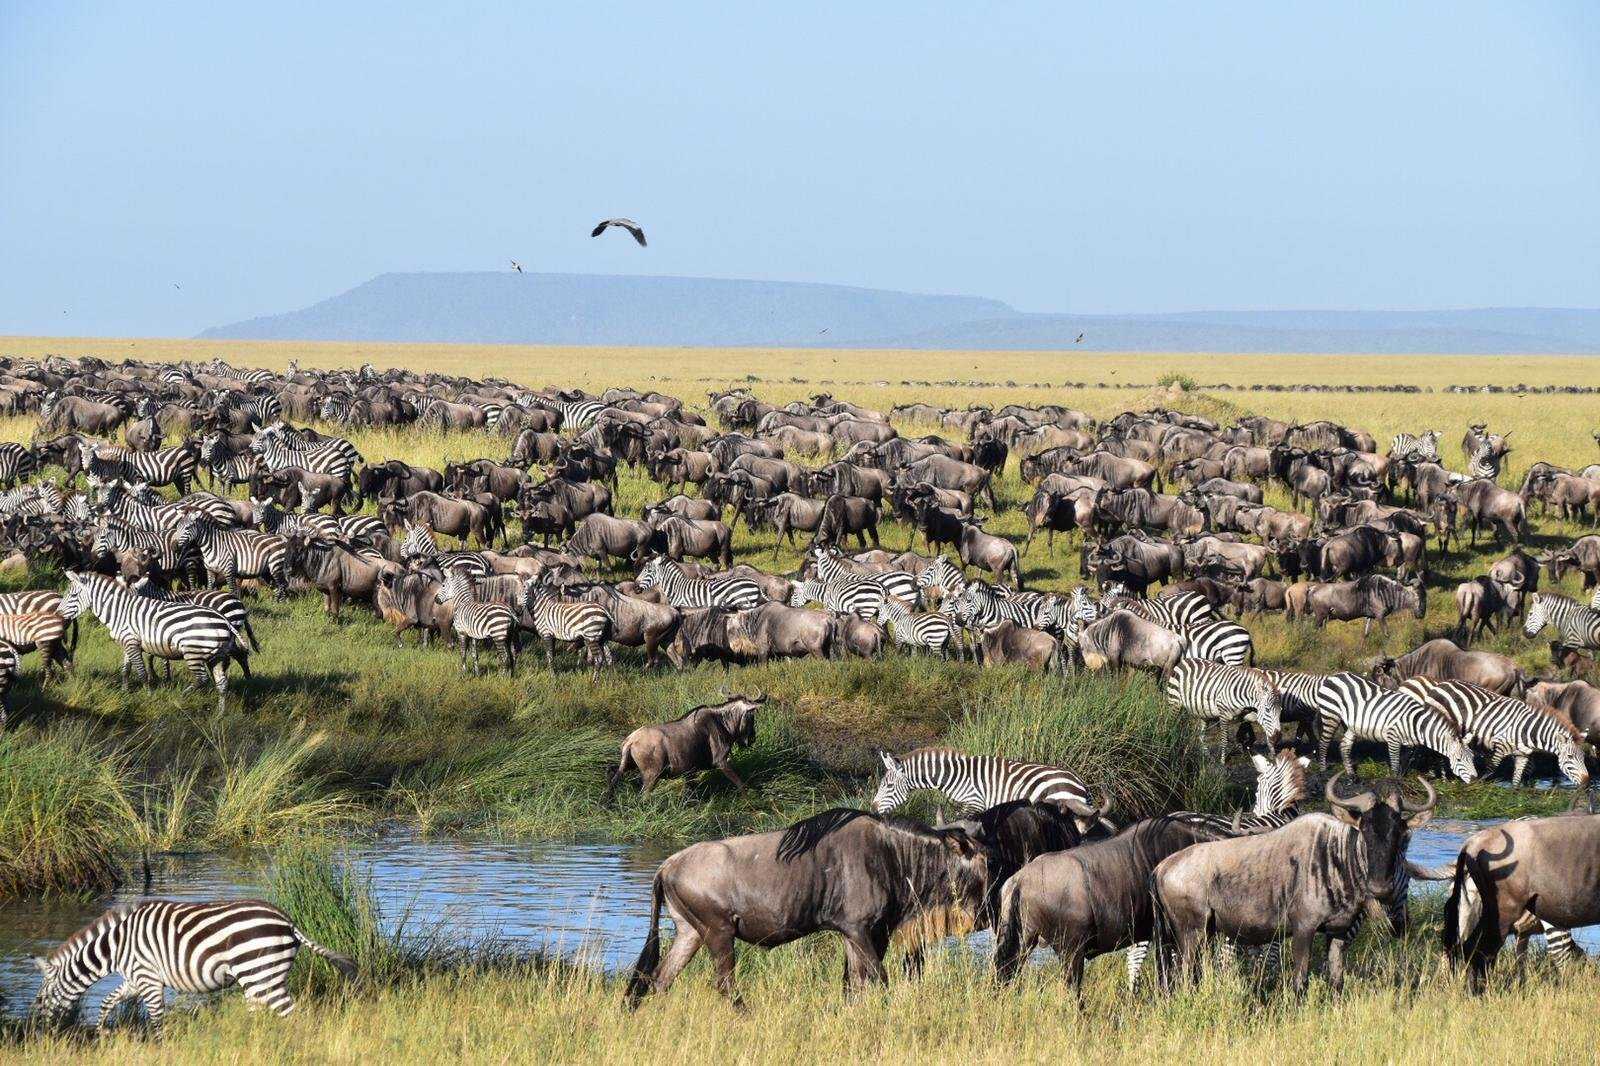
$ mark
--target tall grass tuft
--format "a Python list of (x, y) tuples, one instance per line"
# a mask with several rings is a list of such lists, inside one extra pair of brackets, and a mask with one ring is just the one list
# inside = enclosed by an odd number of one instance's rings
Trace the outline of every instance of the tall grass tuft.
[(307, 765), (326, 739), (324, 734), (316, 733), (305, 736), (288, 735), (270, 742), (252, 759), (225, 757), (205, 837), (207, 844), (218, 847), (271, 844), (301, 834), (329, 831), (359, 820), (359, 809), (341, 792), (329, 788), (326, 782), (306, 772)]

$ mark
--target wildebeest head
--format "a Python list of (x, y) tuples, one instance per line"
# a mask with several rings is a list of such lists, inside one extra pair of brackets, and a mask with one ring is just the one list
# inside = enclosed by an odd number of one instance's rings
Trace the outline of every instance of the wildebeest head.
[(1349, 799), (1338, 796), (1335, 787), (1343, 771), (1334, 774), (1325, 785), (1325, 796), (1333, 813), (1342, 821), (1358, 830), (1366, 855), (1366, 891), (1381, 903), (1391, 902), (1395, 889), (1396, 875), (1403, 861), (1410, 832), (1430, 820), (1438, 798), (1434, 788), (1425, 778), (1419, 777), (1427, 793), (1427, 800), (1419, 806), (1406, 800), (1397, 782), (1381, 799), (1375, 790), (1366, 790)]
[(719, 691), (720, 704), (711, 705), (711, 709), (722, 721), (736, 747), (746, 748), (752, 745), (756, 737), (757, 711), (766, 705), (767, 697), (759, 688), (754, 695), (731, 694), (724, 690)]

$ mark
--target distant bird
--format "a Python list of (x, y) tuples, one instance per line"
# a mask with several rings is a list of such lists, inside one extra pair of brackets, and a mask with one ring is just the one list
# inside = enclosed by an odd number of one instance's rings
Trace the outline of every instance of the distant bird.
[(518, 273), (523, 273), (523, 268), (519, 262), (511, 258), (510, 263), (511, 267)]
[(173, 283), (173, 287), (177, 290), (181, 290), (181, 286), (177, 283)]
[(828, 328), (824, 328), (819, 331), (819, 335), (828, 333)]
[(1077, 336), (1074, 342), (1076, 344), (1081, 343), (1084, 338), (1084, 333), (1080, 332)]
[(628, 230), (640, 246), (647, 246), (646, 236), (642, 228), (638, 223), (626, 218), (613, 218), (602, 221), (595, 226), (591, 233), (591, 237), (598, 237), (607, 229), (611, 227), (619, 227)]

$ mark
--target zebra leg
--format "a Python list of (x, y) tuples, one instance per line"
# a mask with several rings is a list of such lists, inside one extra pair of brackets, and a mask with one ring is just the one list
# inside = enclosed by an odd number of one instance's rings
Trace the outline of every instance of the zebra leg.
[(1513, 787), (1520, 787), (1529, 759), (1528, 754), (1518, 754), (1514, 756), (1512, 781), (1511, 782)]
[(1385, 738), (1392, 775), (1399, 776), (1401, 772), (1402, 744), (1397, 736), (1391, 735)]
[(103, 1000), (98, 1016), (96, 1027), (97, 1032), (104, 1032), (108, 1027), (111, 1018), (116, 1009), (124, 1003), (137, 998), (134, 985), (132, 981), (124, 979), (120, 985)]
[(239, 981), (246, 1001), (252, 1008), (263, 1007), (271, 1010), (281, 1018), (294, 1012), (295, 1003), (285, 984), (286, 972), (276, 970), (264, 981), (257, 979), (252, 981), (248, 975), (244, 979)]
[(152, 1030), (159, 1034), (163, 1025), (165, 1010), (165, 987), (160, 978), (150, 973), (142, 971), (126, 975), (127, 983), (135, 985), (134, 994), (143, 1005)]
[(228, 660), (225, 656), (221, 661), (213, 662), (210, 667), (213, 682), (217, 691), (218, 707), (219, 714), (226, 710), (226, 695), (228, 686), (227, 669)]
[(1346, 774), (1353, 774), (1352, 752), (1355, 741), (1355, 735), (1353, 729), (1347, 729), (1340, 741), (1341, 760)]
[(120, 674), (123, 689), (129, 688), (130, 676), (136, 679), (142, 684), (146, 678), (143, 652), (137, 640), (134, 639), (124, 643), (124, 656)]
[(1136, 991), (1139, 978), (1150, 948), (1150, 941), (1141, 941), (1133, 944), (1127, 949), (1126, 958), (1126, 965), (1128, 990), (1130, 994)]
[(504, 639), (502, 645), (505, 666), (507, 673), (514, 676), (515, 672), (515, 655), (512, 646), (512, 637), (508, 634)]
[(545, 638), (545, 648), (547, 656), (547, 668), (554, 674), (554, 666), (555, 640), (553, 635), (547, 634)]
[(1541, 922), (1546, 942), (1546, 954), (1552, 961), (1567, 962), (1581, 957), (1581, 952), (1575, 944), (1570, 931)]

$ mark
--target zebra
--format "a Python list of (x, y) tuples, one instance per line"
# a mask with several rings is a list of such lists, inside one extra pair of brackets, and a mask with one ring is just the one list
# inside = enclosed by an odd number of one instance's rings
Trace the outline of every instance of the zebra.
[(1387, 745), (1391, 770), (1397, 777), (1401, 772), (1402, 749), (1407, 746), (1423, 746), (1445, 757), (1453, 773), (1469, 784), (1478, 774), (1470, 751), (1454, 723), (1406, 690), (1385, 690), (1366, 678), (1347, 671), (1327, 677), (1319, 687), (1316, 702), (1319, 715), (1318, 741), (1319, 765), (1325, 770), (1333, 739), (1342, 729), (1341, 754), (1346, 773), (1354, 773), (1351, 754), (1356, 739), (1380, 740)]
[(65, 499), (53, 480), (47, 479), (40, 483), (22, 486), (0, 493), (0, 516), (29, 517), (47, 517), (61, 513), (65, 506)]
[(889, 597), (881, 585), (869, 582), (850, 586), (832, 585), (817, 579), (793, 581), (788, 606), (803, 607), (812, 602), (820, 603), (827, 611), (843, 614), (853, 614), (865, 620), (877, 619)]
[(221, 378), (225, 380), (241, 382), (249, 386), (270, 386), (278, 383), (278, 377), (266, 369), (237, 369), (225, 363), (219, 358), (214, 358), (207, 366), (207, 373), (211, 376)]
[(65, 639), (71, 620), (61, 615), (59, 602), (56, 609), (0, 614), (0, 639), (18, 653), (24, 654), (34, 650), (39, 650), (43, 680), (48, 682), (55, 673), (64, 669), (64, 662), (71, 660)]
[(600, 401), (586, 398), (574, 400), (551, 400), (539, 398), (534, 400), (538, 405), (555, 412), (560, 416), (560, 428), (564, 430), (582, 431), (591, 427), (608, 405)]
[(7, 642), (0, 641), (0, 731), (4, 731), (11, 708), (11, 690), (20, 671), (20, 654), (17, 648)]
[(1220, 619), (1211, 603), (1201, 594), (1193, 592), (1181, 592), (1158, 600), (1126, 595), (1119, 585), (1114, 584), (1101, 596), (1100, 609), (1102, 613), (1123, 609), (1174, 632), (1185, 635), (1192, 626)]
[(881, 584), (887, 594), (905, 600), (915, 607), (919, 601), (919, 588), (916, 576), (902, 570), (891, 570), (872, 573), (866, 573), (854, 570), (846, 566), (837, 547), (816, 544), (808, 553), (809, 558), (813, 561), (817, 577), (830, 585), (853, 585), (867, 583)]
[(1439, 431), (1431, 429), (1421, 434), (1413, 434), (1405, 432), (1398, 433), (1393, 437), (1389, 454), (1391, 458), (1403, 461), (1414, 461), (1440, 463), (1437, 444), (1441, 436)]
[(1105, 818), (1111, 807), (1109, 796), (1098, 808), (1086, 783), (1070, 771), (1043, 764), (1021, 762), (993, 756), (971, 755), (944, 748), (919, 748), (899, 757), (880, 751), (885, 772), (872, 801), (873, 810), (883, 815), (905, 804), (912, 791), (926, 789), (940, 792), (956, 805), (957, 817), (1013, 800), (1055, 803), (1074, 814), (1084, 831), (1097, 827), (1113, 833), (1116, 827)]
[(1498, 481), (1504, 459), (1504, 453), (1495, 447), (1491, 441), (1486, 440), (1479, 444), (1469, 459), (1466, 476), (1470, 479), (1486, 478), (1492, 481)]
[(209, 673), (217, 691), (219, 712), (226, 710), (227, 667), (240, 636), (224, 616), (198, 604), (176, 603), (139, 596), (104, 575), (67, 570), (68, 589), (58, 609), (62, 617), (70, 621), (85, 611), (98, 617), (124, 651), (120, 680), (125, 688), (131, 673), (144, 683), (150, 680), (143, 661), (146, 653), (165, 659), (183, 658), (191, 670), (196, 688), (203, 685)]
[(1005, 621), (1010, 621), (1024, 628), (1041, 628), (1036, 602), (1021, 601), (998, 595), (994, 587), (977, 580), (968, 584), (961, 601), (965, 609), (965, 624), (974, 629), (985, 630), (991, 629)]
[(125, 482), (118, 480), (105, 485), (103, 497), (100, 507), (103, 513), (114, 516), (134, 527), (149, 532), (174, 532), (194, 512), (173, 504), (146, 504), (137, 499), (137, 486), (131, 487)]
[(967, 582), (960, 569), (945, 556), (940, 555), (917, 575), (916, 588), (925, 597), (929, 589), (938, 589), (942, 597), (959, 597), (964, 592)]
[(225, 486), (230, 486), (250, 483), (261, 470), (261, 460), (255, 452), (248, 450), (235, 454), (229, 452), (220, 433), (213, 432), (202, 439), (200, 454), (203, 459), (213, 489), (219, 481)]
[(1253, 659), (1253, 639), (1248, 629), (1231, 620), (1219, 619), (1192, 625), (1178, 632), (1186, 638), (1184, 658), (1194, 660), (1205, 660), (1239, 666), (1248, 665)]
[(181, 494), (187, 494), (195, 478), (201, 455), (200, 445), (190, 442), (149, 452), (136, 452), (120, 447), (96, 447), (86, 439), (80, 444), (83, 466), (91, 480), (109, 481), (118, 478), (130, 482), (143, 482), (152, 486), (174, 485)]
[(175, 542), (180, 551), (192, 544), (197, 547), (210, 584), (225, 579), (234, 595), (238, 595), (240, 577), (249, 577), (272, 581), (277, 598), (284, 598), (289, 591), (288, 541), (282, 536), (241, 529), (224, 529), (208, 516), (189, 513), (176, 529)]
[(31, 448), (15, 442), (0, 442), (0, 487), (10, 489), (19, 482), (25, 481), (36, 473), (39, 468), (37, 457)]
[(32, 1009), (45, 1024), (57, 1024), (72, 1011), (87, 990), (109, 974), (121, 975), (123, 982), (102, 1002), (96, 1027), (104, 1032), (117, 1007), (126, 1002), (142, 1003), (152, 1027), (159, 1032), (165, 1011), (165, 989), (194, 993), (219, 991), (237, 983), (247, 1002), (286, 1017), (295, 1008), (285, 980), (302, 945), (331, 962), (346, 978), (356, 974), (355, 962), (309, 939), (280, 908), (258, 899), (203, 902), (144, 900), (114, 906), (76, 932), (46, 956), (33, 959), (43, 978)]
[(442, 551), (438, 546), (431, 527), (425, 523), (413, 523), (407, 520), (403, 526), (404, 536), (398, 548), (400, 559), (409, 565), (419, 561), (438, 566), (443, 571), (466, 569), (476, 578), (487, 577), (493, 569), (484, 553), (473, 551)]
[(1236, 722), (1241, 726), (1241, 740), (1246, 742), (1244, 722), (1254, 719), (1269, 744), (1281, 733), (1282, 695), (1263, 672), (1231, 664), (1187, 657), (1177, 663), (1167, 678), (1164, 691), (1168, 704), (1201, 718), (1202, 742), (1207, 727), (1215, 721), (1222, 735), (1220, 761), (1225, 765), (1228, 751), (1228, 727)]
[[(168, 602), (191, 603), (206, 607), (222, 615), (249, 644), (249, 651), (259, 653), (261, 647), (250, 622), (248, 608), (240, 598), (225, 590), (215, 589), (196, 589), (178, 593), (166, 589), (148, 576), (135, 580), (118, 579), (136, 594)], [(246, 657), (235, 660), (240, 662), (246, 675), (250, 673)]]
[(481, 672), (478, 655), (480, 642), (499, 644), (504, 655), (507, 672), (514, 675), (518, 624), (517, 614), (504, 604), (480, 600), (470, 571), (462, 568), (448, 570), (436, 593), (436, 602), (440, 604), (454, 604), (451, 624), (461, 651), (461, 670), (465, 672), (470, 650), (474, 675)]
[(1536, 592), (1531, 595), (1531, 603), (1524, 624), (1525, 636), (1534, 637), (1548, 624), (1557, 630), (1559, 646), (1575, 649), (1600, 649), (1600, 611), (1584, 605), (1568, 597), (1548, 592)]
[(544, 639), (547, 655), (547, 665), (553, 672), (555, 647), (557, 641), (584, 645), (587, 659), (594, 671), (614, 661), (606, 643), (612, 635), (613, 620), (602, 605), (585, 601), (565, 601), (554, 596), (540, 582), (530, 582), (524, 587), (522, 606), (536, 636)]
[(1399, 686), (1452, 720), (1468, 740), (1489, 751), (1491, 775), (1509, 758), (1515, 759), (1511, 785), (1519, 788), (1531, 754), (1548, 753), (1554, 756), (1561, 772), (1581, 790), (1587, 788), (1589, 777), (1580, 740), (1573, 730), (1555, 717), (1513, 697), (1504, 696), (1468, 682), (1455, 680), (1441, 681), (1419, 676), (1408, 679)]
[(198, 576), (198, 572), (190, 564), (196, 557), (177, 544), (174, 533), (168, 530), (152, 531), (139, 528), (113, 514), (101, 515), (95, 527), (90, 550), (96, 556), (113, 555), (126, 552), (144, 556), (149, 562), (137, 564), (162, 575)]
[(877, 620), (886, 625), (895, 641), (905, 647), (927, 649), (938, 653), (941, 658), (947, 658), (952, 647), (956, 650), (958, 657), (965, 660), (966, 652), (959, 627), (951, 619), (939, 614), (913, 614), (906, 602), (896, 597), (885, 597), (877, 613)]
[(1279, 669), (1256, 667), (1258, 671), (1279, 691), (1281, 700), (1281, 722), (1297, 722), (1297, 738), (1303, 738), (1308, 731), (1314, 733), (1318, 723), (1317, 694), (1326, 675), (1309, 674)]
[(669, 604), (675, 607), (719, 607), (735, 609), (748, 609), (759, 605), (766, 598), (755, 581), (742, 578), (713, 580), (690, 577), (683, 570), (680, 564), (657, 554), (649, 560), (638, 574), (637, 583), (640, 588), (659, 588)]
[(284, 423), (278, 421), (257, 433), (250, 446), (266, 470), (273, 472), (290, 467), (297, 467), (311, 472), (335, 476), (349, 481), (356, 464), (363, 461), (361, 454), (344, 438), (332, 438), (318, 442), (306, 442), (302, 448), (288, 443), (288, 430)]

